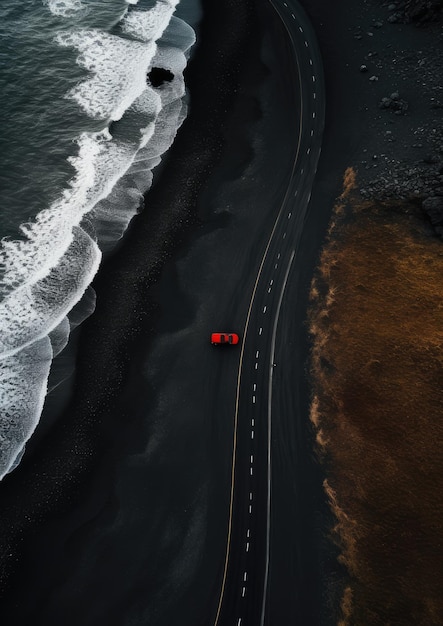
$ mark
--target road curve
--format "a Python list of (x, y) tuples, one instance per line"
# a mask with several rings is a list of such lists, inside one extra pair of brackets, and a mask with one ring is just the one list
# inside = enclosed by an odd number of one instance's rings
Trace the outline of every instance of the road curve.
[(295, 139), (297, 146), (290, 182), (259, 264), (246, 318), (240, 356), (236, 395), (232, 456), (230, 505), (224, 566), (214, 626), (264, 626), (267, 622), (267, 602), (271, 544), (271, 515), (272, 435), (273, 403), (272, 398), (275, 343), (280, 309), (292, 266), (301, 262), (297, 255), (321, 149), (325, 105), (322, 63), (314, 32), (304, 11), (295, 0), (269, 0), (285, 25), (294, 54), (294, 87), (299, 93), (299, 132)]

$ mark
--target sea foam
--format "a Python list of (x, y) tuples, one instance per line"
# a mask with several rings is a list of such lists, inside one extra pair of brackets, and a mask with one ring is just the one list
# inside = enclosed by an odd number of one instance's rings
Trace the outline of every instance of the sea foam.
[[(117, 120), (127, 129), (138, 128), (138, 133), (104, 129), (99, 132), (83, 132), (76, 140), (79, 152), (69, 159), (74, 174), (68, 186), (51, 205), (21, 227), (21, 240), (4, 239), (0, 243), (0, 271), (2, 275), (0, 296), (0, 478), (19, 462), (25, 444), (37, 425), (43, 406), (51, 360), (66, 345), (70, 329), (92, 311), (94, 298), (88, 297), (87, 306), (75, 312), (86, 291), (94, 294), (89, 285), (99, 266), (103, 244), (108, 246), (121, 236), (142, 202), (142, 195), (153, 181), (151, 171), (171, 144), (185, 115), (183, 70), (186, 63), (186, 53), (193, 40), (191, 27), (171, 16), (178, 1), (158, 1), (152, 9), (145, 11), (134, 9), (127, 12), (120, 24), (123, 37), (94, 29), (63, 32), (57, 38), (60, 45), (73, 47), (79, 51), (77, 62), (90, 73), (69, 94), (90, 117)], [(173, 80), (156, 89), (146, 83), (146, 74), (154, 66), (166, 67), (174, 74)], [(66, 17), (70, 11), (82, 10), (84, 4), (75, 0), (46, 0), (50, 11)], [(165, 42), (156, 43), (166, 29)], [(177, 33), (177, 46), (169, 33)], [(86, 232), (84, 228), (86, 219), (90, 221)]]
[(86, 10), (82, 0), (44, 0), (44, 3), (49, 9), (52, 14), (58, 17), (73, 17)]

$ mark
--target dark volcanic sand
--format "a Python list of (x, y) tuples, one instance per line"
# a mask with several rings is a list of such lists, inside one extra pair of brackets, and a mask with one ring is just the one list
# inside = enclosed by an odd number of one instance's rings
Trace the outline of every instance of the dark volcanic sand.
[[(1, 518), (1, 618), (15, 624), (117, 624), (207, 625), (216, 607), (225, 542), (231, 436), (232, 404), (222, 399), (216, 421), (211, 417), (212, 391), (217, 389), (217, 376), (207, 349), (207, 336), (214, 322), (242, 323), (259, 252), (285, 192), (294, 147), (286, 136), (296, 134), (291, 91), (285, 83), (289, 53), (279, 21), (268, 3), (249, 0), (206, 1), (199, 48), (186, 76), (192, 100), (190, 113), (147, 199), (145, 211), (134, 221), (120, 249), (101, 269), (94, 284), (98, 298), (96, 313), (81, 328), (74, 391), (68, 407), (42, 435), (36, 435), (21, 466), (0, 485)], [(234, 389), (236, 354), (225, 382)], [(249, 267), (240, 281), (239, 267)]]

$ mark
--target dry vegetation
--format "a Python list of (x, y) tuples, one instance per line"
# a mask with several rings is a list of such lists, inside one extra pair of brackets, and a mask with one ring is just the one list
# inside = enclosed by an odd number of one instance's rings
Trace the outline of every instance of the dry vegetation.
[(443, 523), (443, 242), (432, 235), (418, 215), (406, 206), (377, 206), (359, 203), (353, 191), (355, 176), (351, 169), (345, 175), (345, 189), (338, 203), (318, 270), (311, 289), (312, 306), (310, 319), (313, 347), (311, 363), (314, 383), (311, 417), (317, 433), (318, 449), (326, 464), (328, 478), (324, 485), (337, 520), (333, 535), (341, 550), (341, 559), (348, 569), (350, 580), (343, 593), (341, 626), (394, 625), (434, 626), (443, 624)]

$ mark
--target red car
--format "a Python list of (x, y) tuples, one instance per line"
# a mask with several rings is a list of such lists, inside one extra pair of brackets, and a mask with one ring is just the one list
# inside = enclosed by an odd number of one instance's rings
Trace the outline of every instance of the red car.
[(212, 345), (235, 345), (239, 343), (239, 338), (238, 334), (232, 333), (211, 333), (211, 341)]

